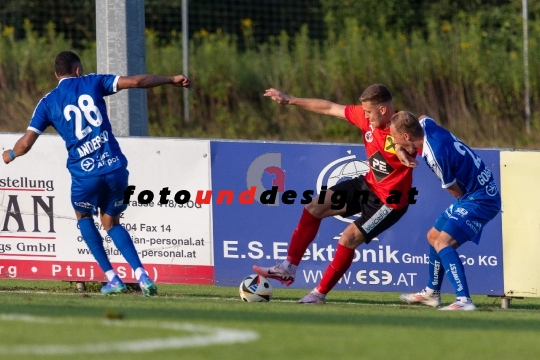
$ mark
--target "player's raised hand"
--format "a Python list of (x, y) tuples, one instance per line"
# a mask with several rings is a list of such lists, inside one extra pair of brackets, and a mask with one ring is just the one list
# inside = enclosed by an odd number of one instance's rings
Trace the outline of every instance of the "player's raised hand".
[(280, 104), (284, 104), (285, 105), (290, 103), (290, 101), (291, 97), (276, 89), (272, 88), (268, 89), (267, 89), (264, 95), (264, 96), (269, 97), (276, 102)]
[(179, 87), (191, 88), (190, 87), (191, 84), (189, 78), (183, 75), (175, 75), (177, 76), (173, 76), (173, 85)]
[(411, 168), (415, 168), (418, 164), (418, 161), (412, 156), (403, 148), (397, 144), (396, 145), (395, 149), (396, 151), (396, 155), (400, 161), (403, 165)]

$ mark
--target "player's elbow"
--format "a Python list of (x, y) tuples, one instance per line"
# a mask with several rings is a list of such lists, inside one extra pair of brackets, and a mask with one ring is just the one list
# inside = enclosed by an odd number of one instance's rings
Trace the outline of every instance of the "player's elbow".
[(146, 86), (145, 79), (141, 76), (134, 76), (132, 80), (132, 87), (135, 88), (142, 88)]
[(141, 88), (145, 86), (144, 82), (144, 78), (141, 76), (123, 76), (118, 79), (117, 89), (120, 90), (134, 88)]

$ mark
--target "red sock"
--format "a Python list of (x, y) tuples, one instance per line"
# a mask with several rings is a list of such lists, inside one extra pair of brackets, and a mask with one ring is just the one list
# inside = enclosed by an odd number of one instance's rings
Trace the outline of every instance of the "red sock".
[(293, 233), (288, 249), (287, 261), (294, 265), (298, 265), (300, 262), (308, 246), (314, 239), (318, 231), (321, 221), (321, 219), (315, 217), (304, 208), (301, 218), (296, 228)]
[(333, 288), (343, 275), (349, 268), (352, 262), (355, 253), (355, 249), (351, 249), (341, 245), (339, 243), (333, 260), (326, 270), (319, 285), (317, 287), (317, 291), (323, 294), (326, 294)]

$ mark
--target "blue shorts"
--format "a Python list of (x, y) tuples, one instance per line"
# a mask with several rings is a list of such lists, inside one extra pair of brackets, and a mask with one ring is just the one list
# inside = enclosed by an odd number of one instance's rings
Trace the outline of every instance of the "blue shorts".
[(71, 195), (72, 206), (77, 211), (85, 214), (92, 213), (94, 216), (98, 214), (98, 208), (104, 213), (111, 216), (116, 216), (123, 212), (127, 209), (127, 204), (123, 204), (124, 196), (124, 192), (128, 185), (128, 179), (129, 173), (126, 168), (120, 168), (109, 173), (97, 176), (78, 178), (72, 176)]
[(451, 204), (439, 217), (434, 224), (434, 228), (439, 231), (444, 231), (452, 236), (452, 238), (458, 242), (459, 246), (468, 241), (478, 244), (483, 230), (484, 226), (498, 214), (501, 208), (500, 201), (473, 201), (466, 199), (460, 199)]

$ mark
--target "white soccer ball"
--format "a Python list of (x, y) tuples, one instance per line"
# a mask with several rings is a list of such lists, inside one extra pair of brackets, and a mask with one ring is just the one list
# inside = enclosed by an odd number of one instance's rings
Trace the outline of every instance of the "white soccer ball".
[(264, 277), (256, 274), (252, 274), (243, 279), (239, 287), (239, 292), (241, 299), (247, 302), (268, 302), (272, 298), (273, 290), (271, 283)]

